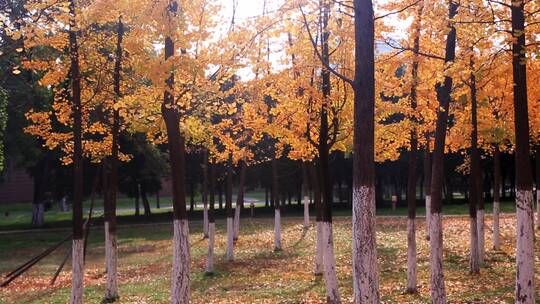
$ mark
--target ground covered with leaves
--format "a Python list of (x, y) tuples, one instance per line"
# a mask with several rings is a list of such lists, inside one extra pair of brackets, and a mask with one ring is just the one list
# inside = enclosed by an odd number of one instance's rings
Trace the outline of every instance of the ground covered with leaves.
[[(273, 252), (273, 219), (255, 219), (243, 218), (241, 225), (241, 237), (235, 244), (235, 262), (226, 262), (224, 258), (226, 244), (225, 227), (222, 221), (217, 223), (216, 252), (216, 273), (212, 276), (204, 276), (204, 266), (208, 242), (202, 239), (200, 223), (191, 223), (191, 303), (324, 303), (324, 283), (321, 277), (313, 276), (313, 265), (316, 237), (314, 226), (305, 232), (300, 218), (283, 218), (283, 252)], [(449, 303), (513, 303), (515, 229), (515, 216), (506, 215), (501, 218), (502, 251), (491, 251), (491, 218), (486, 218), (486, 264), (479, 275), (468, 275), (468, 218), (452, 216), (444, 218), (444, 269)], [(144, 225), (119, 227), (119, 259), (120, 303), (169, 303), (172, 224)], [(429, 280), (428, 243), (425, 239), (425, 227), (423, 219), (418, 219), (418, 294), (411, 295), (404, 293), (406, 281), (406, 217), (379, 217), (377, 223), (377, 237), (382, 303), (429, 303)], [(68, 303), (70, 290), (70, 270), (68, 265), (52, 288), (49, 283), (54, 272), (70, 248), (66, 246), (39, 264), (28, 273), (0, 291), (0, 303)], [(0, 235), (0, 273), (4, 274), (51, 244), (63, 238), (68, 231)], [(96, 227), (92, 232), (86, 264), (85, 289), (85, 303), (101, 303), (105, 284), (103, 230)], [(351, 233), (351, 219), (347, 217), (336, 217), (334, 231), (338, 278), (343, 302), (352, 304)], [(537, 262), (536, 273), (540, 273), (540, 266)]]

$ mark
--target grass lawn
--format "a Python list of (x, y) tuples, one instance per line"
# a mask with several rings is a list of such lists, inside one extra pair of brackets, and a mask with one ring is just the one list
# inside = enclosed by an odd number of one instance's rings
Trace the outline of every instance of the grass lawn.
[[(241, 225), (241, 235), (235, 246), (235, 262), (229, 263), (224, 260), (226, 242), (224, 221), (217, 221), (216, 254), (216, 274), (210, 278), (203, 275), (207, 244), (206, 240), (202, 240), (200, 223), (196, 222), (191, 225), (191, 303), (319, 303), (325, 300), (323, 279), (312, 275), (316, 235), (313, 227), (304, 233), (301, 218), (283, 218), (283, 252), (273, 253), (273, 218), (243, 218)], [(449, 217), (444, 220), (444, 239), (445, 277), (449, 303), (513, 303), (515, 220), (514, 215), (504, 215), (501, 220), (502, 250), (498, 252), (491, 251), (491, 218), (486, 219), (486, 244), (487, 250), (486, 265), (478, 276), (468, 275), (468, 219), (464, 217)], [(121, 298), (119, 303), (169, 303), (172, 224), (166, 223), (153, 225), (119, 226), (119, 274)], [(404, 294), (406, 279), (406, 217), (379, 217), (377, 224), (377, 233), (382, 303), (429, 303), (429, 281), (428, 244), (425, 240), (425, 228), (423, 219), (418, 219), (418, 277), (419, 293), (415, 295)], [(48, 286), (51, 276), (69, 248), (65, 246), (22, 277), (18, 279), (0, 293), (0, 303), (67, 303), (70, 291), (70, 271), (69, 264), (54, 287)], [(66, 232), (38, 232), (0, 235), (0, 273), (5, 273), (54, 242), (63, 238)], [(351, 244), (351, 219), (347, 216), (339, 216), (334, 219), (335, 244), (340, 291), (344, 303), (352, 303)], [(95, 229), (91, 235), (86, 265), (85, 288), (85, 303), (100, 303), (105, 285), (103, 229)], [(538, 262), (536, 272), (540, 274)]]

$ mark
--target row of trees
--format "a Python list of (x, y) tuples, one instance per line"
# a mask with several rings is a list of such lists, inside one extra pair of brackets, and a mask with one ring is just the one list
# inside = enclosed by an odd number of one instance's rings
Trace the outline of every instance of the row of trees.
[[(468, 156), (461, 169), (470, 173), (471, 273), (478, 273), (484, 254), (484, 210), (481, 193), (480, 151), (495, 157), (497, 176), (501, 151), (515, 151), (516, 164), (517, 244), (516, 303), (534, 303), (534, 269), (532, 191), (529, 144), (540, 141), (538, 106), (540, 98), (533, 84), (540, 77), (537, 43), (540, 9), (535, 1), (394, 1), (381, 6), (376, 17), (371, 0), (337, 1), (287, 1), (274, 8), (266, 1), (259, 17), (237, 22), (234, 12), (230, 21), (219, 17), (220, 2), (210, 0), (114, 1), (30, 1), (18, 8), (23, 12), (13, 19), (13, 5), (4, 7), (3, 28), (6, 39), (21, 42), (15, 50), (21, 62), (12, 66), (12, 74), (29, 73), (53, 98), (51, 109), (36, 108), (25, 115), (31, 123), (25, 131), (42, 139), (45, 147), (62, 151), (62, 162), (73, 167), (73, 256), (72, 303), (82, 303), (83, 277), (83, 159), (105, 163), (108, 183), (105, 202), (107, 300), (117, 299), (116, 199), (119, 163), (133, 157), (119, 146), (120, 134), (142, 132), (151, 143), (168, 147), (173, 195), (174, 233), (171, 297), (174, 304), (189, 302), (189, 236), (185, 197), (186, 151), (200, 151), (204, 154), (202, 196), (205, 209), (204, 229), (209, 241), (206, 272), (213, 271), (215, 224), (212, 212), (215, 183), (215, 163), (227, 166), (227, 260), (233, 260), (234, 239), (239, 237), (239, 209), (243, 202), (246, 166), (270, 161), (272, 170), (271, 190), (275, 212), (275, 250), (281, 250), (281, 214), (277, 159), (284, 157), (304, 162), (303, 174), (315, 190), (317, 241), (316, 273), (324, 275), (328, 303), (340, 303), (333, 247), (332, 216), (332, 186), (329, 176), (329, 156), (334, 150), (353, 154), (352, 198), (353, 214), (353, 284), (356, 303), (378, 303), (380, 298), (375, 233), (375, 161), (393, 160), (408, 152), (408, 292), (416, 292), (416, 174), (418, 150), (422, 149), (425, 181), (428, 230), (430, 241), (431, 297), (433, 303), (446, 303), (442, 251), (442, 198), (444, 175), (443, 161), (446, 151), (460, 151)], [(241, 168), (236, 213), (232, 206), (232, 166)], [(499, 177), (494, 181), (495, 210), (498, 210)]]

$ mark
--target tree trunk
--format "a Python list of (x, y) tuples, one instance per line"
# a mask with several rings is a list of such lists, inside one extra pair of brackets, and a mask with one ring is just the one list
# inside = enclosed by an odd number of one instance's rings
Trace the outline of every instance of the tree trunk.
[(240, 177), (238, 191), (235, 211), (234, 226), (234, 240), (237, 240), (239, 236), (240, 224), (240, 216), (242, 207), (244, 203), (244, 193), (246, 173), (247, 166), (245, 161), (241, 161), (240, 168), (241, 166), (240, 173)]
[(265, 186), (265, 207), (269, 207), (269, 194), (268, 187)]
[[(410, 147), (408, 169), (407, 191), (408, 213), (407, 238), (408, 249), (407, 262), (407, 287), (406, 291), (409, 293), (416, 293), (417, 289), (417, 255), (416, 232), (416, 195), (417, 173), (417, 160), (418, 140), (416, 127), (412, 128), (410, 136)], [(422, 21), (423, 3), (419, 3), (415, 22), (414, 45), (414, 57), (412, 65), (412, 82), (410, 98), (412, 111), (416, 113), (417, 103), (418, 67), (419, 64), (418, 59), (420, 48), (421, 23)], [(413, 123), (417, 123), (417, 119), (413, 116), (411, 119)]]
[(140, 196), (140, 185), (138, 182), (136, 185), (135, 208), (135, 216), (139, 216), (140, 214), (140, 200), (139, 202)]
[[(112, 140), (112, 147), (110, 160), (111, 168), (109, 180), (108, 191), (105, 197), (104, 211), (105, 219), (104, 223), (105, 227), (105, 249), (106, 263), (107, 283), (105, 291), (105, 301), (111, 302), (118, 300), (117, 263), (117, 247), (116, 224), (116, 206), (118, 178), (118, 161), (119, 147), (118, 147), (120, 119), (119, 110), (115, 109), (113, 115)], [(116, 56), (114, 74), (114, 90), (117, 99), (121, 98), (120, 86), (122, 65), (122, 45), (124, 30), (124, 25), (120, 16), (118, 19)]]
[(156, 194), (156, 208), (159, 209), (160, 209), (160, 198), (159, 191), (157, 191)]
[(537, 207), (536, 228), (540, 230), (540, 143), (536, 148), (536, 154), (535, 158), (536, 168), (536, 196)]
[(144, 213), (145, 216), (150, 216), (151, 214), (151, 210), (145, 186), (143, 185), (141, 185), (141, 199), (143, 203)]
[(353, 284), (355, 303), (380, 303), (378, 269), (375, 230), (375, 199), (374, 132), (375, 98), (374, 53), (374, 20), (373, 5), (371, 0), (354, 0), (355, 10), (355, 53), (354, 100), (354, 129), (353, 152)]
[(530, 169), (529, 148), (529, 127), (526, 70), (526, 59), (524, 1), (512, 1), (511, 8), (513, 41), (512, 46), (512, 53), (514, 101), (515, 153), (516, 169), (515, 173), (516, 181), (516, 207), (517, 213), (516, 266), (515, 303), (535, 303), (534, 264), (534, 237), (532, 181), (532, 173)]
[[(208, 250), (205, 270), (205, 274), (209, 275), (213, 274), (214, 270), (214, 256), (215, 234), (215, 224), (214, 213), (215, 193), (216, 169), (213, 161), (210, 165), (210, 203), (208, 215)], [(208, 160), (206, 157), (206, 162)]]
[(226, 208), (227, 235), (227, 242), (226, 257), (227, 261), (233, 261), (234, 259), (233, 246), (234, 248), (234, 214), (232, 208), (232, 203), (233, 173), (232, 167), (233, 165), (232, 152), (229, 152), (228, 160), (227, 165), (227, 171)]
[(193, 180), (191, 180), (190, 183), (190, 212), (192, 212), (194, 211), (195, 203), (195, 184)]
[(323, 225), (322, 216), (321, 195), (318, 178), (317, 177), (316, 169), (314, 164), (310, 164), (308, 168), (309, 170), (310, 178), (314, 196), (314, 202), (316, 214), (316, 232), (317, 236), (316, 249), (315, 263), (314, 274), (318, 276), (322, 275), (323, 271)]
[[(471, 107), (471, 121), (472, 125), (471, 140), (471, 162), (470, 185), (469, 207), (470, 225), (470, 248), (469, 271), (473, 274), (478, 274), (480, 271), (480, 253), (480, 244), (481, 242), (479, 238), (480, 222), (480, 218), (477, 219), (477, 207), (481, 198), (481, 182), (480, 159), (478, 148), (477, 97), (476, 78), (474, 72), (474, 62), (471, 54), (470, 66), (472, 71), (470, 75)], [(483, 217), (482, 220), (482, 226), (483, 228)]]
[(499, 221), (500, 199), (501, 171), (501, 159), (499, 146), (495, 144), (494, 159), (494, 166), (493, 197), (493, 246), (494, 250), (500, 250), (500, 226)]
[(222, 183), (218, 183), (218, 201), (219, 209), (222, 210), (223, 208), (223, 187)]
[(82, 115), (81, 92), (81, 77), (79, 67), (79, 50), (77, 39), (77, 30), (75, 0), (70, 0), (69, 5), (70, 18), (69, 23), (69, 52), (71, 63), (72, 108), (74, 125), (73, 126), (73, 168), (74, 186), (73, 207), (73, 217), (72, 221), (73, 229), (72, 260), (72, 277), (71, 304), (82, 304), (83, 300), (83, 279), (84, 275), (83, 258), (83, 164), (82, 135)]
[[(190, 290), (189, 281), (189, 268), (190, 260), (189, 235), (187, 215), (185, 200), (185, 141), (180, 129), (180, 114), (175, 102), (174, 93), (174, 73), (172, 70), (166, 82), (167, 88), (164, 93), (164, 99), (161, 109), (166, 127), (169, 151), (173, 197), (173, 216), (174, 220), (173, 253), (173, 259), (171, 300), (172, 304), (188, 303)], [(166, 62), (174, 56), (175, 45), (169, 31), (175, 30), (170, 27), (166, 29), (165, 38), (164, 58)], [(170, 19), (176, 18), (179, 3), (175, 0), (171, 0), (166, 8), (165, 16), (171, 25)]]
[(304, 229), (308, 229), (310, 225), (309, 212), (309, 184), (308, 180), (307, 164), (303, 162), (302, 165), (302, 192), (303, 196), (304, 214)]
[(277, 160), (274, 154), (274, 157), (271, 162), (272, 172), (272, 187), (271, 191), (272, 193), (272, 199), (275, 212), (274, 221), (274, 250), (279, 252), (282, 248), (281, 243), (281, 207), (279, 195), (279, 185), (278, 174), (279, 176)]
[(209, 233), (208, 228), (209, 230), (208, 211), (208, 150), (204, 148), (203, 153), (203, 166), (202, 168), (203, 174), (202, 193), (201, 193), (203, 205), (203, 237), (208, 239)]
[(432, 174), (431, 169), (430, 142), (430, 136), (428, 132), (426, 132), (425, 135), (426, 140), (426, 144), (424, 148), (423, 159), (424, 182), (423, 186), (425, 195), (425, 204), (426, 220), (425, 218), (426, 226), (426, 238), (429, 242), (430, 236), (430, 231), (429, 227), (431, 220), (430, 221), (431, 215), (431, 178)]
[[(442, 192), (444, 180), (444, 171), (443, 167), (445, 142), (449, 111), (449, 107), (451, 100), (451, 92), (453, 85), (453, 79), (448, 76), (444, 76), (444, 83), (437, 83), (436, 87), (437, 99), (439, 103), (439, 110), (437, 113), (437, 119), (435, 137), (435, 148), (433, 154), (431, 192), (431, 208), (430, 231), (430, 264), (431, 302), (435, 304), (442, 303), (446, 303), (446, 296), (443, 269), (443, 255), (442, 248), (443, 244), (442, 235)], [(455, 57), (456, 35), (456, 29), (450, 20), (448, 25), (449, 29), (446, 40), (445, 61), (447, 65), (453, 62)], [(458, 6), (453, 0), (449, 0), (449, 8), (448, 19), (451, 20), (456, 16)]]

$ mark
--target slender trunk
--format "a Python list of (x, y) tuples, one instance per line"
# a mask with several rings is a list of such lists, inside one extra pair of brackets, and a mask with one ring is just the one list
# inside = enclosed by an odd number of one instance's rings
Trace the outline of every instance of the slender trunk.
[(202, 197), (203, 207), (203, 237), (208, 239), (209, 235), (209, 231), (208, 212), (208, 160), (208, 150), (204, 148), (203, 153), (203, 165), (202, 169), (203, 173), (202, 191), (201, 195)]
[(355, 303), (380, 303), (378, 268), (375, 231), (375, 201), (374, 130), (375, 101), (374, 50), (374, 16), (372, 0), (354, 0), (355, 12), (355, 53), (354, 100), (354, 128), (353, 151), (353, 268), (353, 286)]
[(265, 186), (265, 207), (269, 207), (269, 194), (268, 187)]
[(72, 221), (73, 229), (72, 262), (72, 279), (71, 304), (82, 304), (83, 300), (83, 279), (84, 275), (83, 258), (83, 161), (82, 138), (82, 115), (81, 92), (81, 77), (79, 67), (79, 50), (77, 39), (76, 9), (74, 0), (70, 0), (69, 5), (70, 16), (69, 25), (69, 52), (71, 63), (72, 108), (74, 125), (73, 126), (73, 142), (74, 146), (73, 155), (73, 174), (74, 180), (73, 189), (73, 217)]
[(139, 202), (140, 196), (140, 184), (137, 183), (136, 186), (135, 204), (135, 216), (139, 216), (140, 214), (140, 200)]
[[(443, 83), (437, 83), (436, 87), (437, 99), (439, 103), (439, 110), (437, 113), (437, 118), (435, 138), (435, 146), (433, 154), (431, 192), (431, 208), (430, 231), (430, 277), (431, 301), (433, 304), (446, 303), (446, 296), (443, 269), (443, 255), (442, 248), (443, 244), (442, 233), (442, 192), (444, 180), (444, 171), (443, 167), (444, 157), (444, 153), (449, 107), (451, 100), (451, 92), (453, 85), (453, 79), (449, 76), (445, 76)], [(449, 30), (446, 40), (445, 61), (448, 64), (453, 62), (455, 57), (456, 35), (456, 30), (451, 21), (456, 16), (458, 6), (453, 0), (449, 0), (448, 26)]]
[[(185, 141), (180, 129), (180, 114), (175, 102), (174, 93), (174, 73), (172, 70), (166, 81), (167, 88), (164, 93), (164, 99), (161, 109), (166, 127), (169, 151), (173, 197), (173, 216), (174, 220), (173, 253), (173, 264), (171, 286), (171, 303), (175, 304), (188, 303), (190, 290), (189, 281), (189, 266), (190, 262), (189, 245), (189, 236), (187, 214), (185, 200)], [(166, 29), (165, 40), (164, 56), (165, 61), (169, 61), (174, 55), (175, 45), (169, 33), (175, 30), (170, 27)], [(178, 2), (175, 0), (171, 0), (166, 8), (165, 16), (169, 21), (176, 17), (178, 9)]]
[(480, 157), (478, 149), (477, 112), (477, 103), (476, 80), (474, 72), (474, 63), (471, 55), (470, 65), (471, 69), (470, 79), (471, 103), (471, 121), (472, 125), (471, 140), (471, 162), (470, 185), (469, 207), (470, 225), (470, 248), (469, 271), (473, 274), (478, 274), (480, 270), (480, 244), (478, 229), (480, 228), (479, 221), (481, 219), (477, 219), (477, 208), (481, 195), (481, 190), (480, 186), (481, 182), (480, 161)]
[(307, 167), (306, 163), (302, 163), (302, 192), (303, 196), (304, 214), (304, 229), (308, 229), (310, 225), (309, 212), (309, 187), (308, 178)]
[(190, 185), (190, 212), (192, 212), (194, 211), (195, 199), (195, 184), (193, 180), (191, 180)]
[(223, 187), (222, 183), (218, 183), (218, 201), (219, 209), (222, 210), (223, 208)]
[(426, 238), (429, 242), (429, 237), (430, 233), (429, 230), (431, 211), (431, 174), (432, 176), (431, 168), (430, 143), (430, 136), (428, 132), (425, 133), (426, 143), (424, 148), (423, 159), (424, 182), (423, 186), (425, 194), (425, 204), (426, 220), (425, 218), (426, 226)]
[(315, 209), (316, 213), (316, 231), (317, 235), (316, 248), (314, 275), (318, 276), (322, 275), (323, 271), (323, 228), (322, 215), (321, 196), (319, 184), (315, 167), (313, 164), (310, 164), (308, 168), (309, 170), (310, 178), (313, 191)]
[(245, 161), (241, 161), (240, 177), (238, 191), (235, 211), (234, 226), (234, 240), (237, 240), (239, 236), (240, 224), (240, 216), (242, 207), (244, 203), (244, 193), (246, 173), (247, 166)]
[[(104, 206), (105, 223), (105, 247), (106, 263), (107, 283), (105, 293), (105, 300), (109, 302), (115, 301), (119, 297), (118, 293), (117, 272), (117, 247), (116, 224), (116, 205), (118, 177), (118, 161), (119, 147), (118, 147), (120, 119), (119, 110), (115, 109), (113, 113), (112, 142), (112, 148), (110, 160), (111, 168), (108, 189)], [(114, 74), (114, 90), (117, 99), (121, 98), (120, 86), (122, 65), (122, 45), (124, 30), (122, 19), (118, 17), (117, 41), (116, 56)]]
[(143, 203), (144, 213), (145, 216), (150, 216), (151, 214), (151, 210), (145, 186), (143, 185), (141, 185), (141, 199)]
[(278, 176), (279, 176), (277, 160), (274, 155), (274, 157), (271, 162), (272, 172), (272, 199), (275, 212), (274, 223), (274, 250), (279, 252), (282, 248), (281, 243), (281, 206), (279, 196), (279, 183)]
[[(205, 271), (206, 274), (209, 275), (213, 274), (214, 268), (214, 256), (215, 234), (215, 224), (214, 213), (215, 193), (216, 167), (213, 161), (210, 165), (210, 203), (208, 215), (208, 250)], [(207, 163), (207, 157), (206, 160)]]
[(501, 159), (499, 146), (495, 144), (494, 159), (494, 170), (493, 193), (493, 246), (494, 250), (500, 250), (500, 226), (499, 222), (500, 200), (500, 196), (501, 174)]
[(160, 209), (160, 195), (158, 190), (156, 193), (156, 208), (159, 209)]
[(512, 53), (514, 101), (515, 153), (516, 169), (515, 173), (516, 181), (517, 238), (516, 243), (516, 266), (515, 303), (535, 303), (534, 262), (534, 237), (532, 179), (532, 173), (530, 169), (529, 148), (529, 127), (526, 70), (526, 53), (524, 1), (512, 1), (511, 8), (513, 41), (512, 46)]
[[(410, 135), (410, 147), (408, 169), (407, 199), (408, 203), (408, 214), (407, 237), (408, 250), (407, 261), (407, 293), (416, 293), (417, 289), (417, 256), (416, 233), (416, 194), (417, 172), (417, 156), (418, 144), (417, 131), (414, 126)], [(423, 3), (420, 3), (417, 11), (414, 38), (414, 57), (412, 65), (412, 82), (410, 98), (412, 111), (416, 113), (417, 103), (418, 68), (419, 64), (418, 60), (420, 48), (420, 40), (421, 20), (423, 9)], [(416, 117), (411, 117), (412, 123), (417, 123)]]
[(535, 158), (536, 168), (536, 198), (537, 207), (536, 228), (540, 230), (540, 143), (536, 148), (536, 154)]
[(232, 167), (233, 165), (232, 152), (229, 152), (228, 160), (227, 165), (227, 174), (226, 205), (226, 211), (227, 233), (227, 242), (226, 257), (227, 261), (233, 261), (234, 259), (233, 246), (234, 248), (234, 214), (232, 208), (232, 191), (233, 183), (232, 179), (233, 172)]

